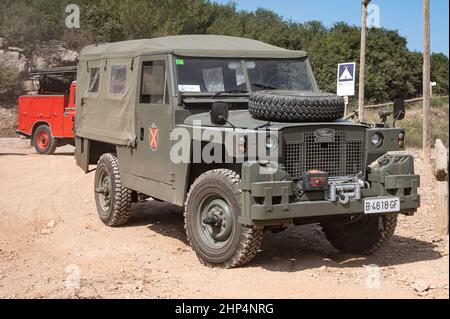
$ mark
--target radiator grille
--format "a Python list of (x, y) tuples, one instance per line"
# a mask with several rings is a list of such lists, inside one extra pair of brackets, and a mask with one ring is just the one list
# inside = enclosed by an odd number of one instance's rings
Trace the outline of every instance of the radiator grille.
[(316, 137), (313, 131), (307, 131), (304, 135), (303, 141), (286, 141), (284, 166), (286, 170), (293, 179), (300, 179), (304, 171), (319, 170), (329, 173), (329, 176), (351, 176), (362, 172), (363, 160), (362, 140), (346, 140), (345, 130), (335, 130), (335, 142), (324, 143), (316, 142)]

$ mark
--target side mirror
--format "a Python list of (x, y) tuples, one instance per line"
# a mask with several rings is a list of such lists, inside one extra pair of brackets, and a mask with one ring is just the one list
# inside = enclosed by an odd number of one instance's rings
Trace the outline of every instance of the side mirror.
[(210, 112), (211, 122), (215, 124), (222, 125), (226, 124), (228, 121), (229, 111), (229, 107), (228, 103), (220, 101), (217, 101), (212, 104), (211, 110)]
[(405, 101), (402, 99), (397, 99), (394, 101), (393, 112), (394, 121), (403, 120), (405, 117), (406, 112), (405, 107)]

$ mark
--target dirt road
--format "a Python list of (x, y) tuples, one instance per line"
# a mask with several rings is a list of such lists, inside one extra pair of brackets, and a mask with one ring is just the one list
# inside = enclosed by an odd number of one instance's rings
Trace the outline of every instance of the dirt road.
[(133, 220), (125, 227), (112, 229), (104, 226), (97, 217), (93, 193), (93, 173), (86, 175), (75, 165), (71, 147), (65, 147), (53, 156), (42, 156), (35, 154), (26, 141), (15, 139), (0, 139), (0, 298), (9, 298), (202, 298), (449, 298), (448, 238), (434, 235), (435, 196), (432, 177), (419, 158), (416, 162), (416, 169), (422, 176), (422, 207), (414, 217), (400, 217), (399, 224), (393, 241), (375, 256), (365, 257), (338, 254), (328, 243), (317, 225), (290, 228), (281, 234), (266, 233), (261, 251), (252, 263), (244, 267), (230, 270), (211, 269), (201, 265), (186, 242), (181, 208), (153, 201), (133, 206)]

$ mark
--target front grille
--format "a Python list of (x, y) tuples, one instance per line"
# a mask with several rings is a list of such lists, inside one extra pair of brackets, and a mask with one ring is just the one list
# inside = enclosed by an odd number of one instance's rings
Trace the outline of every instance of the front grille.
[(328, 172), (329, 176), (353, 176), (362, 172), (363, 160), (362, 140), (346, 140), (346, 135), (344, 130), (335, 130), (335, 141), (326, 143), (316, 142), (316, 137), (313, 131), (308, 131), (304, 133), (302, 141), (287, 141), (285, 148), (284, 166), (286, 170), (293, 179), (300, 179), (304, 171), (317, 170)]

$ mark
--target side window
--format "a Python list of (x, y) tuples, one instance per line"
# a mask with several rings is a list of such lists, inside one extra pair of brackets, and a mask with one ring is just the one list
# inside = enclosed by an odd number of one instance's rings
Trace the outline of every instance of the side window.
[(148, 61), (143, 63), (142, 70), (142, 78), (140, 100), (141, 103), (152, 104), (168, 104), (168, 100), (167, 78), (165, 70), (165, 61)]
[(127, 66), (123, 65), (116, 65), (111, 67), (111, 72), (110, 89), (110, 93), (117, 94), (121, 94), (125, 93), (126, 84), (126, 80)]
[(100, 68), (96, 67), (92, 68), (90, 68), (89, 71), (90, 80), (89, 85), (88, 92), (94, 93), (98, 93), (99, 85), (100, 72)]

